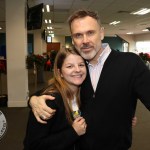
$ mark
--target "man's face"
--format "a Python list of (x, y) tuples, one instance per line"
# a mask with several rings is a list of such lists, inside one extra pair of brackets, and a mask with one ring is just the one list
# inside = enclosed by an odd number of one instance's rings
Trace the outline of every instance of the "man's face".
[(94, 18), (87, 16), (87, 17), (76, 19), (71, 23), (71, 31), (73, 42), (75, 47), (83, 58), (90, 61), (96, 60), (99, 56), (102, 50), (101, 47), (101, 40), (103, 39), (104, 35), (103, 29), (101, 29), (100, 25), (98, 23)]

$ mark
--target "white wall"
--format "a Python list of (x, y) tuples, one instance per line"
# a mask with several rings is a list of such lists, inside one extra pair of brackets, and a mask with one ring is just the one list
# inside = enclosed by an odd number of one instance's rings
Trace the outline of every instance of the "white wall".
[(146, 34), (135, 35), (134, 39), (135, 37), (135, 41), (150, 41), (150, 33), (144, 33)]

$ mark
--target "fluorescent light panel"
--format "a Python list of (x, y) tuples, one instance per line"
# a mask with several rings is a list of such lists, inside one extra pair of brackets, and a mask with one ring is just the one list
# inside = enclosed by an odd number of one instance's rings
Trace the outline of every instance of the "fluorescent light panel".
[(52, 31), (48, 31), (48, 33), (55, 33)]
[(53, 27), (47, 27), (47, 29), (53, 29)]
[(47, 19), (45, 19), (45, 23), (48, 23)]
[(49, 23), (52, 23), (51, 20), (52, 19), (49, 19)]
[(150, 9), (146, 8), (143, 8), (137, 11), (132, 12), (129, 14), (138, 15), (144, 15), (150, 12)]
[(146, 32), (150, 30), (147, 29), (143, 29), (142, 31)]
[(47, 19), (49, 20), (45, 19), (45, 23), (50, 23), (51, 25), (51, 19)]
[(111, 25), (115, 25), (121, 22), (119, 21), (114, 21), (108, 24)]
[(133, 32), (129, 32), (125, 34), (130, 34), (128, 35), (133, 34)]
[(48, 5), (46, 5), (46, 8), (47, 12), (50, 12), (50, 6)]

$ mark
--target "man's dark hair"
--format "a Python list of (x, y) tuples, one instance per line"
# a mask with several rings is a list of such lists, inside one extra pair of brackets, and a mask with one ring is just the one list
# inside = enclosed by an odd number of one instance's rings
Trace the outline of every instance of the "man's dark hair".
[(68, 19), (69, 26), (71, 27), (71, 23), (76, 19), (83, 18), (88, 16), (94, 18), (96, 20), (98, 20), (96, 21), (100, 24), (98, 25), (101, 25), (101, 22), (97, 12), (92, 11), (88, 10), (77, 10), (79, 11), (75, 11)]

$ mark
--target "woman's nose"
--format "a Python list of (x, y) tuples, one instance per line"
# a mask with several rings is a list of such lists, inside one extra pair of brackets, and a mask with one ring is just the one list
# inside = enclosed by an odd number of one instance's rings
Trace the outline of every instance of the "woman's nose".
[(76, 66), (75, 69), (76, 72), (79, 72), (80, 71), (80, 67), (78, 66)]

